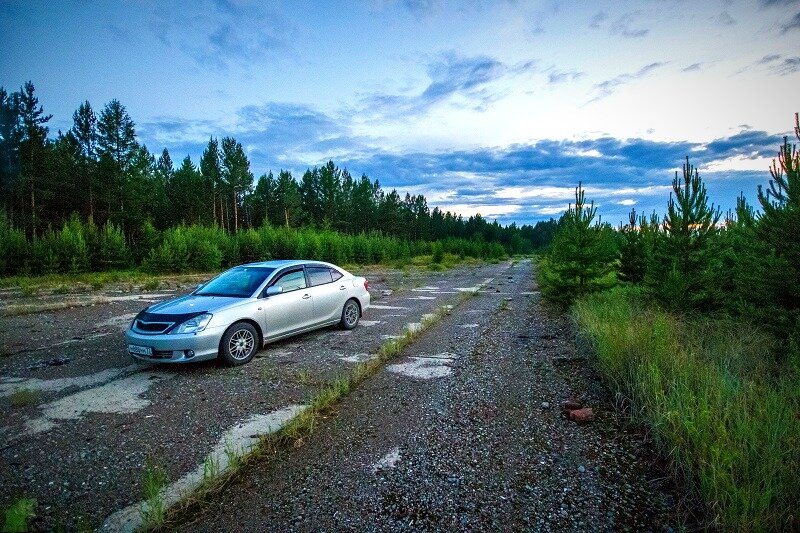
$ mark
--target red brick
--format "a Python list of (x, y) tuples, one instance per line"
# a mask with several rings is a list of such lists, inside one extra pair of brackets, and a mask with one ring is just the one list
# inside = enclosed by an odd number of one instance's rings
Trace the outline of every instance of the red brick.
[(592, 408), (583, 408), (581, 409), (572, 410), (569, 415), (570, 419), (578, 423), (582, 423), (592, 421), (594, 418)]

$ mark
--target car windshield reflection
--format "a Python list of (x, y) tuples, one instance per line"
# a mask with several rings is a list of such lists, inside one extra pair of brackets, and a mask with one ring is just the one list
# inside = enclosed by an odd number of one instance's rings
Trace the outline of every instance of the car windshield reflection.
[(254, 292), (267, 278), (274, 270), (274, 268), (251, 266), (242, 266), (225, 272), (213, 279), (193, 293), (196, 295), (203, 296), (217, 296), (247, 298), (251, 296)]

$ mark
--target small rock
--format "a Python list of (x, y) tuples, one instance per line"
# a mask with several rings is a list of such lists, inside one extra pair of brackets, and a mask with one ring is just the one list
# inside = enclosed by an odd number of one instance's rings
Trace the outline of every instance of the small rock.
[(579, 409), (582, 407), (582, 404), (576, 400), (572, 399), (567, 399), (562, 405), (562, 409), (569, 411), (571, 411)]
[(549, 409), (550, 407), (550, 403), (546, 401), (542, 401), (544, 402), (541, 402), (541, 407), (544, 409)]
[(592, 408), (582, 408), (580, 409), (572, 410), (569, 414), (570, 419), (578, 423), (583, 423), (591, 421), (594, 419)]
[(585, 468), (583, 465), (581, 465), (578, 467), (578, 471), (581, 473), (584, 473), (586, 469)]

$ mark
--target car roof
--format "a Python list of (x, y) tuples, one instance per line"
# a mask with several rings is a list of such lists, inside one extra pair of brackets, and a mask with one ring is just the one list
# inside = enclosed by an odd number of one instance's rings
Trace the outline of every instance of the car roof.
[(260, 267), (266, 267), (275, 269), (292, 266), (308, 264), (309, 265), (313, 265), (336, 266), (331, 264), (320, 261), (308, 260), (272, 260), (260, 262), (250, 263), (239, 266)]

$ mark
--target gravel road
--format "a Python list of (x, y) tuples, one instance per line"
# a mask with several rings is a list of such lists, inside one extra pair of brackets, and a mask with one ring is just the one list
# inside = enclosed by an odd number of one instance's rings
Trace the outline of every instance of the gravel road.
[[(155, 299), (171, 296), (169, 291), (103, 294), (97, 305), (23, 316), (0, 317), (0, 460), (0, 505), (21, 496), (38, 500), (33, 527), (39, 530), (97, 528), (115, 513), (139, 502), (143, 496), (143, 475), (147, 464), (163, 466), (171, 483), (186, 478), (231, 435), (263, 431), (267, 420), (295, 412), (329, 380), (346, 373), (355, 362), (374, 352), (386, 339), (399, 334), (441, 305), (456, 302), (460, 293), (491, 279), (506, 276), (510, 263), (460, 268), (444, 272), (406, 273), (390, 270), (364, 271), (370, 282), (374, 304), (354, 331), (326, 329), (269, 345), (248, 365), (228, 369), (209, 362), (168, 368), (134, 365), (125, 351), (123, 331), (135, 313)], [(475, 334), (465, 327), (463, 334)]]
[[(185, 531), (476, 530), (518, 530), (665, 531), (681, 525), (675, 498), (654, 462), (654, 454), (641, 434), (628, 429), (614, 409), (596, 377), (577, 352), (569, 322), (543, 308), (528, 261), (492, 273), (493, 282), (416, 340), (399, 358), (348, 396), (302, 446), (251, 468), (212, 505), (180, 527)], [(595, 421), (579, 425), (563, 417), (559, 405), (570, 398), (594, 408)]]

